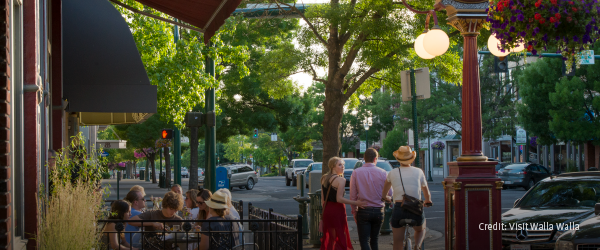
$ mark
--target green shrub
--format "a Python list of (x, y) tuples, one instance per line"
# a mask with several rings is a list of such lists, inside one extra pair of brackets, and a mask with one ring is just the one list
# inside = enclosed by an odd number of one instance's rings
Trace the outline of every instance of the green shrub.
[(111, 175), (111, 174), (107, 172), (103, 172), (102, 175), (102, 179), (110, 179)]

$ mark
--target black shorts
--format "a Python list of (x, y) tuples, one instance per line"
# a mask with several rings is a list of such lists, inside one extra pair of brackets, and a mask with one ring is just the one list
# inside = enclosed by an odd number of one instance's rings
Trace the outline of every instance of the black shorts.
[(394, 206), (391, 220), (391, 224), (392, 228), (400, 228), (400, 220), (405, 219), (411, 219), (415, 221), (415, 225), (413, 226), (422, 226), (425, 221), (425, 216), (424, 212), (422, 215), (417, 215), (402, 208), (401, 207), (401, 203), (399, 202), (394, 204)]

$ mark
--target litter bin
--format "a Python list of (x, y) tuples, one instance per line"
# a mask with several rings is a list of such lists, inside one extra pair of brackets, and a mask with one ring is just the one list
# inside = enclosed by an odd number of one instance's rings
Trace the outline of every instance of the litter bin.
[(324, 235), (319, 231), (319, 222), (321, 218), (322, 213), (321, 198), (321, 190), (318, 190), (314, 193), (309, 193), (310, 201), (310, 219), (309, 244), (317, 246), (321, 244), (320, 238)]
[(145, 170), (140, 170), (139, 172), (139, 176), (140, 180), (144, 180), (145, 174)]
[(161, 188), (165, 188), (166, 174), (163, 172), (161, 172), (159, 176), (159, 187)]

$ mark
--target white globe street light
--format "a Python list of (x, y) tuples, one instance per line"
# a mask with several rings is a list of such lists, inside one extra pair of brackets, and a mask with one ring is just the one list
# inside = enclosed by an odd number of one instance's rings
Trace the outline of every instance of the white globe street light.
[(414, 48), (417, 55), (423, 59), (431, 59), (436, 57), (426, 52), (424, 48), (423, 43), (424, 38), (427, 33), (428, 32), (424, 32), (417, 37), (414, 43)]
[(500, 46), (500, 42), (493, 33), (489, 38), (487, 43), (489, 51), (495, 56), (500, 57), (504, 57), (511, 53), (510, 52), (510, 51), (505, 49), (505, 52), (500, 51), (499, 46)]
[(444, 54), (448, 50), (450, 42), (447, 34), (436, 24), (432, 29), (427, 32), (423, 39), (423, 46), (425, 51), (429, 54), (434, 56), (438, 56)]

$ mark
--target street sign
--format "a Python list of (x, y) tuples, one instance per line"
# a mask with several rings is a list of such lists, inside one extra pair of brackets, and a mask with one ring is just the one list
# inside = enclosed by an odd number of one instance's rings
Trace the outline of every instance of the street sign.
[[(429, 99), (431, 94), (430, 89), (430, 77), (428, 68), (420, 68), (415, 70), (415, 84), (417, 99)], [(410, 71), (401, 71), (401, 78), (402, 100), (405, 101), (412, 101), (412, 90), (410, 80)]]
[(526, 133), (527, 132), (523, 129), (519, 129), (517, 130), (516, 139), (516, 144), (519, 145), (526, 145), (527, 138)]
[(595, 64), (594, 55), (594, 51), (592, 50), (585, 50), (580, 53), (580, 64), (583, 65), (591, 65)]
[(366, 141), (360, 141), (360, 153), (362, 153), (366, 152)]
[(277, 141), (277, 134), (276, 133), (272, 133), (271, 136), (271, 141)]
[(125, 149), (126, 147), (126, 142), (128, 141), (122, 140), (97, 140), (96, 143), (96, 148), (100, 148), (101, 145), (103, 148), (120, 149)]
[(109, 156), (109, 153), (105, 151), (102, 151), (101, 156), (101, 157), (105, 157)]

